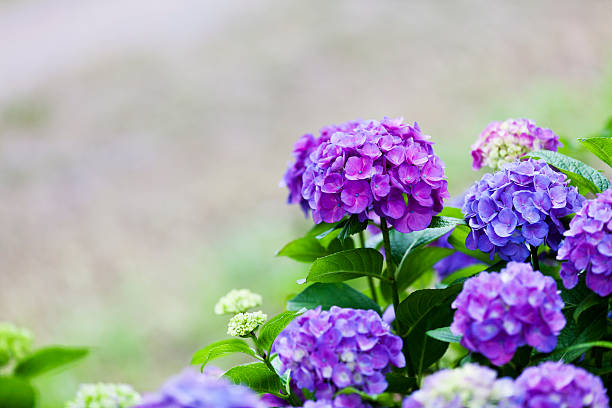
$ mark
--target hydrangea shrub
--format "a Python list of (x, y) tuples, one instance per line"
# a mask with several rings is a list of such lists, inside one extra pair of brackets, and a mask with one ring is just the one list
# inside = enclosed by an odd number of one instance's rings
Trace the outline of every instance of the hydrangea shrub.
[[(451, 187), (462, 194), (460, 204), (443, 201), (449, 197), (444, 164), (434, 150), (433, 139), (423, 134), (418, 125), (384, 117), (382, 121), (358, 120), (325, 127), (316, 135), (307, 134), (298, 139), (282, 183), (289, 191), (288, 201), (312, 215), (314, 225), (276, 254), (309, 263), (286, 302), (285, 311), (270, 309), (261, 296), (246, 289), (232, 290), (218, 301), (213, 312), (227, 323), (227, 333), (194, 353), (191, 363), (202, 370), (185, 370), (137, 403), (132, 389), (98, 385), (82, 387), (71, 404), (75, 406), (116, 408), (131, 405), (142, 408), (252, 408), (275, 407), (329, 408), (550, 408), (609, 407), (612, 378), (612, 191), (602, 172), (573, 157), (572, 144), (559, 154), (560, 139), (552, 130), (536, 126), (531, 119), (510, 119), (489, 124), (472, 148), (473, 168), (491, 168), (467, 190), (461, 185)], [(59, 347), (31, 351), (31, 337), (13, 326), (0, 325), (0, 407), (9, 406), (6, 396), (25, 389), (19, 407), (32, 408), (36, 402), (31, 379), (48, 369), (78, 358), (78, 350)], [(606, 165), (612, 167), (612, 138), (606, 133), (579, 141)], [(209, 367), (212, 361), (237, 353), (243, 363), (224, 370)]]

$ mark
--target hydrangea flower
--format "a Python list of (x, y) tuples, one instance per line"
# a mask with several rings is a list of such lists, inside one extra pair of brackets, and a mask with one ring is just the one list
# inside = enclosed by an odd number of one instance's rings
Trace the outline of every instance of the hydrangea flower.
[(541, 149), (556, 151), (562, 145), (559, 140), (559, 136), (549, 129), (538, 127), (533, 120), (525, 119), (508, 119), (502, 122), (492, 122), (485, 128), (474, 145), (472, 145), (473, 168), (477, 170), (484, 166), (497, 170), (504, 163), (511, 162), (529, 152)]
[(284, 183), (289, 189), (289, 202), (302, 204), (303, 208), (311, 208), (314, 222), (337, 222), (348, 214), (357, 214), (361, 220), (368, 219), (374, 213), (388, 220), (398, 231), (407, 232), (425, 229), (430, 223), (433, 215), (441, 211), (443, 199), (449, 197), (442, 161), (434, 153), (429, 137), (422, 134), (417, 124), (411, 125), (402, 123), (402, 119), (385, 118), (381, 121), (355, 121), (323, 129), (318, 139), (310, 135), (303, 136), (294, 147), (295, 163), (288, 168)]
[(498, 379), (495, 370), (474, 364), (467, 364), (458, 368), (441, 370), (425, 378), (421, 389), (413, 393), (403, 401), (402, 408), (470, 408), (474, 407), (483, 408), (494, 408), (498, 407), (509, 408), (518, 408), (516, 393), (513, 380), (509, 378)]
[(306, 389), (315, 393), (317, 399), (330, 399), (336, 391), (350, 386), (371, 394), (381, 394), (387, 387), (385, 375), (393, 366), (404, 367), (406, 362), (402, 350), (402, 339), (391, 333), (389, 325), (374, 311), (334, 307), (327, 311), (322, 311), (320, 307), (308, 311), (297, 317), (282, 331), (274, 342), (272, 352), (278, 354), (281, 365), (279, 371), (282, 374), (290, 370), (293, 383), (299, 389)]
[(197, 370), (187, 369), (181, 373), (167, 380), (157, 393), (145, 396), (143, 402), (135, 408), (266, 408), (267, 404), (261, 401), (257, 395), (246, 387), (232, 384), (226, 380), (201, 373)]
[(306, 401), (303, 406), (303, 408), (371, 408), (371, 405), (367, 404), (362, 401), (360, 396), (355, 394), (341, 394), (331, 400)]
[(241, 290), (234, 289), (220, 299), (215, 306), (214, 310), (216, 315), (242, 313), (247, 311), (252, 308), (262, 305), (262, 299), (261, 295), (254, 293), (247, 289), (239, 289)]
[(516, 385), (524, 400), (522, 407), (529, 408), (581, 408), (585, 407), (596, 408), (609, 408), (609, 401), (601, 379), (589, 373), (584, 369), (560, 362), (544, 362), (538, 366), (526, 368), (516, 380)]
[(452, 304), (452, 308), (456, 310), (451, 327), (452, 334), (462, 335), (461, 344), (469, 350), (481, 353), (494, 364), (500, 366), (511, 360), (517, 348), (527, 344), (542, 352), (549, 353), (555, 348), (558, 335), (567, 322), (561, 310), (565, 306), (553, 278), (533, 270), (529, 264), (510, 262), (499, 272), (482, 272), (466, 281), (461, 292)]
[(545, 242), (552, 250), (557, 250), (562, 239), (564, 227), (559, 219), (577, 211), (581, 208), (585, 200), (574, 187), (569, 187), (565, 175), (555, 171), (542, 160), (529, 159), (505, 164), (500, 171), (490, 174), (486, 174), (468, 190), (462, 209), (463, 214), (471, 229), (466, 240), (466, 247), (473, 250), (477, 249), (493, 256), (496, 251), (503, 260), (523, 261), (530, 255), (527, 245), (538, 246)]
[(10, 323), (0, 322), (0, 367), (14, 360), (16, 361), (21, 359), (27, 355), (31, 350), (33, 338), (32, 334), (27, 330), (23, 328), (20, 328)]
[(81, 384), (75, 399), (67, 403), (66, 408), (127, 408), (132, 407), (141, 401), (141, 397), (131, 386), (124, 384), (111, 384), (100, 383), (96, 384)]
[(569, 261), (562, 264), (560, 272), (564, 286), (571, 289), (578, 283), (579, 275), (584, 271), (586, 275), (586, 286), (602, 297), (612, 293), (612, 190), (607, 190), (602, 193), (598, 194), (596, 198), (588, 201), (570, 222), (570, 229), (564, 233), (566, 237), (559, 249), (557, 259)]
[(241, 337), (247, 336), (260, 325), (264, 323), (267, 319), (267, 315), (260, 311), (255, 312), (247, 313), (240, 313), (231, 318), (228, 324), (228, 328), (227, 333), (232, 336)]

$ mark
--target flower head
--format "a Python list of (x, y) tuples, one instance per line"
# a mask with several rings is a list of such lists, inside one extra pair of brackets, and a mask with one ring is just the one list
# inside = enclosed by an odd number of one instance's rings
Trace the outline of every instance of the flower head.
[(340, 394), (332, 400), (322, 399), (324, 400), (310, 401), (306, 401), (303, 406), (303, 408), (371, 408), (371, 405), (363, 402), (362, 401), (360, 396), (356, 394)]
[(267, 319), (267, 315), (260, 311), (255, 312), (239, 313), (231, 318), (228, 324), (228, 328), (227, 333), (232, 336), (241, 337), (247, 336), (260, 325), (264, 323)]
[(215, 314), (221, 315), (224, 314), (235, 314), (245, 312), (252, 308), (262, 305), (262, 297), (258, 294), (256, 294), (247, 289), (242, 289), (238, 290), (234, 289), (220, 299), (215, 306)]
[(284, 373), (290, 370), (292, 380), (298, 389), (307, 389), (315, 394), (318, 399), (330, 399), (336, 391), (350, 386), (371, 394), (380, 394), (388, 387), (384, 374), (390, 370), (391, 366), (405, 367), (405, 359), (402, 353), (402, 341), (400, 337), (391, 334), (389, 325), (383, 321), (377, 313), (371, 310), (358, 310), (333, 306), (329, 311), (322, 311), (320, 307), (306, 312), (296, 318), (280, 333), (273, 345), (273, 352), (278, 353), (281, 364), (280, 372)]
[(462, 211), (471, 229), (466, 241), (466, 247), (473, 250), (478, 249), (493, 256), (496, 252), (502, 259), (523, 262), (529, 255), (528, 245), (538, 246), (545, 242), (554, 250), (558, 249), (565, 228), (559, 219), (577, 211), (581, 208), (585, 200), (574, 187), (569, 187), (565, 175), (555, 171), (543, 161), (529, 159), (524, 161), (518, 161), (504, 165), (502, 169), (492, 174), (486, 174), (470, 188), (465, 197)]
[(67, 403), (66, 408), (127, 408), (132, 407), (140, 402), (141, 397), (131, 386), (123, 384), (111, 384), (100, 383), (96, 384), (81, 384), (74, 400)]
[(612, 293), (612, 190), (607, 190), (602, 193), (598, 194), (596, 198), (588, 201), (570, 222), (570, 229), (564, 233), (566, 237), (559, 249), (557, 259), (569, 261), (561, 265), (560, 275), (566, 288), (572, 288), (577, 284), (580, 274), (584, 272), (586, 276), (586, 286), (602, 297)]
[(412, 125), (404, 124), (401, 119), (386, 118), (381, 121), (355, 121), (323, 129), (318, 139), (310, 135), (301, 137), (294, 150), (295, 163), (290, 166), (285, 176), (285, 184), (289, 189), (289, 202), (302, 204), (303, 208), (310, 208), (315, 222), (337, 222), (348, 214), (356, 214), (364, 221), (373, 213), (385, 217), (398, 231), (407, 232), (424, 229), (429, 225), (433, 215), (441, 211), (443, 199), (449, 197), (442, 161), (434, 153), (429, 137), (422, 134), (417, 124)]
[(441, 370), (425, 378), (421, 389), (413, 393), (403, 401), (402, 408), (461, 408), (465, 407), (492, 408), (500, 407), (509, 408), (517, 408), (515, 387), (511, 378), (498, 379), (495, 370), (474, 364), (467, 364), (458, 368)]
[(541, 407), (552, 408), (580, 408), (584, 407), (597, 408), (608, 408), (608, 398), (601, 379), (589, 373), (584, 369), (560, 362), (545, 362), (537, 366), (526, 368), (516, 380), (516, 384), (518, 391), (523, 397), (524, 402), (523, 407), (528, 408), (537, 408)]
[(33, 337), (29, 331), (23, 328), (20, 328), (10, 323), (0, 322), (0, 367), (12, 361), (18, 361), (27, 355), (31, 349)]
[(527, 119), (509, 119), (502, 122), (492, 122), (485, 128), (474, 145), (472, 145), (473, 168), (477, 170), (484, 166), (494, 169), (500, 168), (504, 163), (511, 162), (529, 152), (541, 149), (556, 151), (562, 145), (559, 140), (559, 136), (549, 129), (536, 126), (534, 121)]
[(456, 310), (451, 327), (453, 334), (462, 336), (461, 344), (469, 350), (481, 353), (497, 366), (502, 365), (511, 360), (517, 348), (527, 344), (542, 352), (550, 352), (555, 348), (558, 335), (567, 322), (561, 311), (564, 305), (553, 279), (533, 270), (529, 264), (510, 262), (499, 272), (482, 272), (466, 281), (461, 292), (452, 304), (452, 308)]
[(268, 405), (263, 403), (256, 394), (246, 387), (229, 383), (227, 380), (200, 373), (198, 370), (186, 369), (181, 373), (167, 380), (157, 393), (145, 396), (143, 402), (134, 408), (264, 408)]

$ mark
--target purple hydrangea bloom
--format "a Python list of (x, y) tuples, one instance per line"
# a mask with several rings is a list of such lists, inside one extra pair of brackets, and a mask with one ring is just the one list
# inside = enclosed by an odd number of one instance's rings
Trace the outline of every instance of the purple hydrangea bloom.
[(362, 401), (360, 396), (355, 394), (341, 394), (336, 397), (332, 400), (306, 401), (302, 408), (371, 408), (371, 405), (367, 404)]
[(413, 393), (403, 401), (402, 408), (466, 408), (470, 407), (487, 408), (519, 408), (520, 398), (517, 394), (513, 380), (509, 378), (497, 378), (497, 373), (492, 369), (474, 364), (466, 364), (458, 368), (441, 370), (425, 378), (422, 385), (421, 389)]
[(605, 192), (598, 194), (596, 198), (588, 201), (570, 222), (570, 229), (564, 233), (566, 237), (559, 249), (557, 259), (569, 261), (561, 265), (560, 275), (566, 288), (573, 288), (578, 283), (579, 275), (584, 271), (586, 275), (586, 286), (602, 297), (612, 293), (612, 190), (606, 190)]
[(294, 319), (279, 335), (273, 345), (273, 352), (278, 354), (281, 363), (280, 374), (290, 371), (293, 383), (299, 389), (306, 389), (315, 393), (317, 399), (330, 399), (336, 391), (350, 386), (371, 394), (380, 394), (388, 387), (384, 374), (390, 371), (391, 366), (404, 367), (406, 362), (402, 350), (402, 339), (390, 332), (390, 326), (374, 311), (334, 307), (327, 311), (322, 311), (320, 307), (308, 311)]
[(527, 119), (509, 119), (502, 122), (492, 122), (485, 128), (474, 145), (472, 145), (473, 168), (477, 170), (484, 166), (496, 169), (506, 162), (511, 162), (529, 152), (541, 149), (556, 151), (562, 145), (559, 140), (559, 136), (549, 129), (536, 126), (534, 121)]
[(462, 335), (461, 344), (469, 350), (481, 353), (494, 364), (500, 366), (511, 360), (517, 348), (527, 344), (542, 352), (550, 352), (555, 348), (558, 335), (567, 322), (561, 311), (564, 305), (553, 278), (536, 271), (528, 264), (509, 262), (501, 272), (482, 272), (466, 281), (461, 292), (452, 304), (452, 308), (456, 310), (451, 327), (452, 334)]
[(402, 119), (385, 118), (381, 121), (355, 121), (323, 129), (319, 138), (309, 135), (302, 136), (294, 148), (295, 163), (290, 165), (284, 177), (284, 184), (289, 188), (289, 203), (300, 203), (305, 210), (311, 209), (314, 222), (337, 222), (348, 214), (357, 214), (362, 221), (369, 218), (374, 214), (386, 218), (398, 231), (407, 232), (425, 229), (430, 223), (433, 216), (441, 211), (443, 200), (449, 197), (443, 162), (434, 153), (429, 137), (422, 134), (417, 124), (411, 125), (402, 123)]
[(597, 408), (609, 408), (609, 401), (601, 379), (578, 367), (560, 362), (544, 362), (538, 366), (526, 368), (515, 382), (519, 392), (524, 398), (523, 408), (580, 408), (584, 407)]
[(496, 251), (503, 260), (524, 261), (529, 255), (529, 249), (527, 245), (538, 246), (545, 242), (553, 250), (558, 249), (565, 228), (559, 219), (579, 210), (585, 201), (576, 188), (569, 186), (565, 174), (555, 171), (542, 160), (529, 159), (505, 164), (500, 171), (490, 174), (486, 174), (468, 190), (462, 209), (463, 214), (471, 229), (466, 241), (467, 248), (488, 253), (493, 257)]
[(196, 370), (186, 369), (180, 374), (170, 378), (157, 393), (146, 396), (143, 402), (134, 408), (266, 408), (267, 404), (261, 401), (257, 395), (249, 389), (243, 386), (231, 384), (226, 380), (211, 375), (203, 374)]

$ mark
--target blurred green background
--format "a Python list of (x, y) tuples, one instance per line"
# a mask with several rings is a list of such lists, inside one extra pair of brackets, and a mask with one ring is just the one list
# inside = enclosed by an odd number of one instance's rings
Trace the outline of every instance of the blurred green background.
[(264, 294), (264, 311), (271, 314), (281, 309), (288, 294), (297, 292), (306, 267), (274, 256), (275, 250), (310, 226), (297, 208), (284, 205), (286, 192), (278, 187), (294, 141), (304, 132), (316, 132), (322, 125), (359, 118), (405, 117), (433, 136), (437, 152), (447, 164), (451, 193), (459, 193), (479, 175), (472, 172), (469, 146), (489, 121), (526, 116), (570, 139), (588, 135), (601, 128), (612, 110), (612, 4), (609, 0), (569, 1), (457, 1), (451, 2), (349, 1), (277, 1), (11, 0), (0, 4), (0, 318), (33, 329), (38, 345), (56, 343), (92, 346), (93, 356), (73, 369), (38, 380), (41, 407), (58, 407), (74, 395), (78, 382), (115, 381), (133, 383), (140, 391), (155, 389), (165, 378), (187, 366), (194, 351), (208, 342), (225, 337), (225, 318), (212, 315), (216, 299), (231, 288), (245, 287)]

